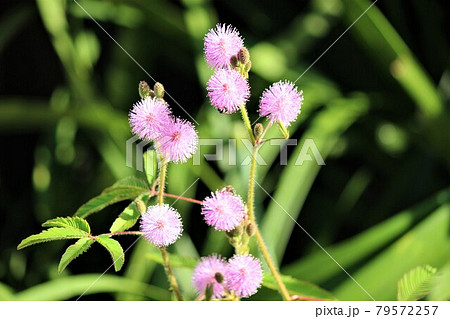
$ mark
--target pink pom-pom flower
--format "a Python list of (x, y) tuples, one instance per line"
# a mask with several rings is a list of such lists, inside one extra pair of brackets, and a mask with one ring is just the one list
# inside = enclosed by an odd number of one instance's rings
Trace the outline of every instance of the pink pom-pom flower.
[(228, 261), (228, 265), (225, 272), (226, 284), (228, 290), (234, 292), (236, 296), (243, 297), (248, 297), (256, 293), (262, 282), (262, 274), (263, 274), (260, 261), (251, 255), (235, 255)]
[(218, 190), (209, 197), (205, 198), (202, 205), (202, 213), (207, 224), (214, 227), (216, 230), (223, 231), (230, 231), (240, 224), (245, 214), (245, 207), (241, 197), (225, 190)]
[(243, 40), (236, 29), (230, 25), (222, 24), (217, 24), (215, 29), (210, 29), (208, 33), (205, 35), (204, 42), (204, 51), (206, 60), (209, 66), (213, 68), (224, 68), (231, 65), (230, 62), (230, 58), (237, 55), (239, 51), (243, 46)]
[[(197, 265), (194, 270), (192, 279), (197, 291), (199, 296), (203, 297), (206, 289), (208, 285), (212, 285), (212, 298), (214, 299), (223, 297), (225, 292), (224, 281), (223, 277), (227, 266), (227, 262), (219, 256), (214, 254), (207, 257), (202, 257), (201, 261)], [(218, 272), (222, 277), (222, 282), (218, 283), (216, 276)]]
[(147, 97), (134, 104), (132, 109), (129, 114), (129, 122), (132, 128), (132, 132), (137, 135), (142, 139), (147, 139), (154, 140), (159, 136), (162, 129), (172, 121), (171, 112), (166, 102), (161, 99)]
[(217, 108), (220, 112), (227, 113), (233, 113), (239, 110), (240, 106), (248, 101), (250, 94), (250, 90), (248, 82), (239, 72), (231, 69), (218, 69), (213, 75), (208, 82), (207, 85), (208, 96), (212, 105)]
[(183, 228), (180, 214), (173, 208), (166, 204), (160, 206), (158, 205), (149, 207), (146, 212), (141, 216), (140, 229), (142, 231), (145, 238), (154, 245), (158, 247), (167, 246), (174, 243), (181, 235)]
[(162, 155), (166, 159), (173, 162), (186, 162), (196, 151), (198, 144), (198, 135), (193, 125), (189, 121), (183, 120), (177, 118), (163, 127), (156, 142), (156, 148)]
[(261, 98), (259, 113), (262, 116), (267, 116), (271, 122), (276, 122), (281, 121), (285, 126), (289, 126), (291, 122), (295, 120), (300, 112), (303, 99), (302, 91), (299, 92), (293, 83), (287, 81), (283, 82), (281, 81), (273, 84), (270, 88), (265, 90)]

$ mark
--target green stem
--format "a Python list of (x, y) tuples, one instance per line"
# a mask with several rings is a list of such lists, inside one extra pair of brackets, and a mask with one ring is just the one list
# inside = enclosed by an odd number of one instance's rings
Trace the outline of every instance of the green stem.
[(164, 246), (163, 245), (160, 249), (165, 269), (167, 276), (168, 276), (171, 287), (171, 288), (174, 292), (178, 301), (183, 301), (183, 298), (179, 288), (178, 285), (176, 278), (173, 273), (171, 266), (169, 262), (169, 257), (167, 252)]
[[(166, 274), (169, 280), (171, 290), (174, 292), (176, 297), (178, 301), (182, 301), (183, 299), (182, 295), (178, 286), (177, 280), (173, 273), (172, 268), (169, 261), (168, 254), (164, 246), (160, 247), (161, 253)], [(164, 161), (160, 170), (159, 175), (158, 199), (158, 206), (162, 206), (164, 202), (164, 194), (165, 182), (167, 171), (168, 162)]]
[(273, 261), (265, 244), (256, 221), (254, 211), (254, 191), (256, 172), (256, 158), (259, 145), (253, 147), (252, 155), (250, 172), (248, 190), (247, 206), (248, 208), (248, 217), (249, 221), (254, 225), (255, 229), (255, 236), (258, 246), (258, 247), (266, 262), (278, 286), (279, 291), (284, 300), (292, 300), (289, 293), (281, 278), (281, 277)]
[(242, 105), (241, 105), (240, 109), (244, 123), (248, 132), (249, 137), (251, 141), (252, 145), (255, 145), (255, 139), (251, 125), (246, 108), (244, 104)]

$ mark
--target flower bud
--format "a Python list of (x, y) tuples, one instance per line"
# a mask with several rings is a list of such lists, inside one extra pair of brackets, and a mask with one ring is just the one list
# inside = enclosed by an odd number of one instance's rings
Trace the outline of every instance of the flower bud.
[(264, 128), (262, 124), (261, 123), (257, 123), (254, 127), (254, 133), (256, 138), (260, 138), (263, 132)]
[(140, 81), (138, 88), (140, 97), (143, 98), (145, 98), (149, 96), (151, 90), (147, 82), (143, 81)]
[(218, 272), (216, 272), (215, 275), (215, 279), (219, 284), (223, 283), (224, 279), (224, 277), (222, 273)]
[(238, 237), (233, 237), (229, 239), (230, 246), (231, 244), (234, 248), (235, 247), (239, 246), (240, 242), (240, 238)]
[(247, 48), (243, 47), (242, 47), (239, 52), (238, 55), (238, 61), (243, 64), (245, 65), (246, 63), (250, 61), (250, 54)]
[(232, 67), (237, 67), (238, 65), (238, 58), (236, 56), (232, 56), (230, 59), (230, 63)]
[(164, 87), (160, 82), (156, 82), (153, 88), (155, 96), (158, 98), (163, 98), (164, 94)]
[(244, 69), (244, 71), (248, 73), (250, 70), (252, 66), (252, 62), (250, 61), (249, 61), (245, 64)]
[(227, 232), (226, 233), (227, 236), (231, 238), (240, 236), (241, 235), (243, 231), (243, 227), (242, 225), (238, 225), (233, 229)]
[(225, 186), (221, 189), (222, 193), (223, 191), (228, 192), (234, 195), (236, 194), (235, 190), (232, 185), (227, 185)]
[(246, 232), (249, 237), (251, 237), (255, 234), (256, 228), (254, 223), (249, 223), (246, 228)]

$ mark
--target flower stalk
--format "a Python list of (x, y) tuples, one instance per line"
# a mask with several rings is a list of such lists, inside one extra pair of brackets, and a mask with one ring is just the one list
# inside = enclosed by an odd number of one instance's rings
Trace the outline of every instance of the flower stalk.
[[(170, 264), (168, 254), (166, 249), (163, 245), (160, 248), (161, 253), (166, 274), (169, 280), (170, 285), (170, 289), (174, 292), (177, 300), (182, 302), (183, 298), (181, 292), (178, 285), (177, 281)], [(164, 160), (159, 172), (158, 202), (158, 206), (162, 206), (164, 202), (164, 198), (165, 178), (166, 180), (168, 162)]]

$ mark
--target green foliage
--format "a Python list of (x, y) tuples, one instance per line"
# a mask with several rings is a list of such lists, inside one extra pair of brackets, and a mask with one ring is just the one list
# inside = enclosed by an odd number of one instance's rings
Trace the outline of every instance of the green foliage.
[(397, 298), (398, 301), (415, 301), (421, 299), (430, 293), (435, 284), (435, 276), (437, 269), (428, 265), (420, 266), (406, 273), (398, 283), (398, 287)]
[(13, 296), (14, 300), (33, 301), (51, 301), (66, 300), (72, 298), (77, 298), (83, 294), (87, 295), (101, 293), (127, 293), (136, 296), (141, 296), (147, 299), (158, 300), (170, 300), (170, 294), (167, 290), (141, 282), (107, 274), (94, 273), (90, 274), (76, 275), (68, 277), (63, 277), (39, 284), (19, 292)]
[[(282, 280), (286, 286), (291, 296), (295, 296), (305, 300), (338, 300), (331, 293), (311, 283), (293, 278), (293, 277), (282, 275)], [(263, 286), (273, 290), (278, 290), (278, 287), (274, 278), (271, 274), (265, 273), (263, 279)]]
[(148, 183), (149, 183), (150, 186), (155, 180), (157, 173), (158, 163), (157, 152), (154, 150), (148, 150), (143, 154), (144, 162), (144, 168)]
[(34, 235), (30, 236), (25, 239), (18, 245), (17, 249), (22, 249), (31, 245), (50, 241), (68, 239), (84, 238), (89, 236), (89, 234), (82, 230), (74, 228), (63, 228), (55, 227), (43, 231), (39, 234)]
[(114, 264), (115, 271), (119, 271), (122, 267), (124, 263), (125, 257), (124, 251), (123, 250), (119, 242), (109, 237), (109, 235), (99, 235), (97, 239), (98, 244), (99, 243), (107, 249), (111, 256)]
[(52, 219), (47, 221), (42, 224), (43, 227), (53, 227), (72, 228), (81, 230), (89, 234), (91, 233), (90, 227), (87, 221), (86, 220), (79, 217), (56, 217), (58, 218)]
[(134, 177), (127, 177), (117, 182), (112, 186), (107, 188), (99, 195), (90, 200), (85, 204), (80, 207), (74, 215), (80, 217), (85, 218), (91, 214), (99, 211), (112, 204), (125, 200), (133, 199), (149, 191), (147, 184), (143, 181)]
[[(193, 268), (197, 265), (198, 261), (197, 259), (189, 257), (185, 257), (177, 255), (171, 254), (169, 254), (169, 261), (173, 267), (186, 268)], [(163, 265), (163, 262), (161, 254), (157, 251), (156, 250), (146, 254), (146, 257), (151, 260), (159, 264)]]
[(61, 273), (68, 265), (71, 262), (76, 258), (88, 250), (91, 246), (94, 241), (92, 238), (81, 238), (74, 244), (68, 247), (64, 254), (62, 256), (60, 262), (58, 266), (58, 272)]
[(110, 229), (111, 232), (117, 232), (124, 231), (134, 226), (139, 219), (141, 214), (137, 205), (137, 199), (145, 203), (149, 199), (150, 195), (146, 194), (139, 196), (136, 200), (129, 204), (119, 216), (113, 223)]

